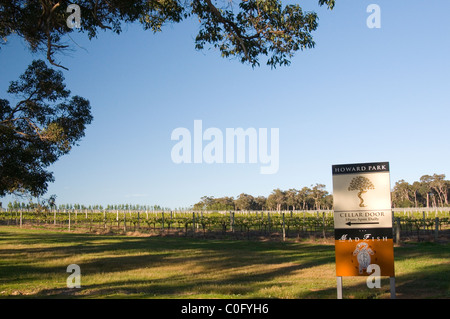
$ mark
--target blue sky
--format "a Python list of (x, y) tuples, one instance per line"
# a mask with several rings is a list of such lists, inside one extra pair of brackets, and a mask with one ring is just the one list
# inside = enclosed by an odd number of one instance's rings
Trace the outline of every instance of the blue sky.
[[(64, 72), (67, 86), (73, 93), (90, 99), (94, 120), (80, 144), (50, 167), (56, 179), (49, 187), (47, 195), (57, 194), (57, 203), (106, 204), (156, 204), (173, 208), (190, 206), (199, 201), (201, 196), (237, 196), (241, 193), (268, 196), (274, 188), (289, 189), (323, 183), (332, 192), (331, 166), (335, 164), (386, 161), (391, 164), (391, 187), (400, 178), (412, 183), (425, 174), (441, 173), (450, 176), (450, 143), (448, 128), (450, 113), (450, 25), (448, 21), (450, 2), (446, 0), (418, 1), (366, 0), (354, 1), (338, 0), (333, 12), (317, 7), (317, 0), (301, 1), (305, 10), (315, 10), (319, 15), (319, 29), (313, 34), (317, 47), (296, 54), (290, 66), (271, 69), (263, 64), (254, 69), (235, 60), (225, 60), (214, 50), (195, 51), (194, 40), (199, 27), (194, 19), (167, 26), (158, 34), (143, 30), (139, 25), (127, 25), (121, 35), (101, 32), (97, 39), (89, 41), (86, 35), (73, 34), (72, 52), (56, 58), (70, 70)], [(174, 164), (171, 158), (171, 149), (177, 143), (170, 138), (174, 128), (183, 127), (193, 131), (194, 120), (202, 120), (203, 128), (216, 127), (225, 132), (225, 128), (279, 128), (279, 169), (276, 174), (264, 175), (259, 173), (260, 164)], [(22, 40), (12, 37), (0, 52), (0, 91), (3, 98), (11, 80), (16, 80), (33, 59), (46, 57), (41, 54), (31, 54)], [(368, 29), (366, 7), (373, 2), (381, 7), (381, 29)], [(9, 196), (1, 200), (5, 202), (15, 199)]]

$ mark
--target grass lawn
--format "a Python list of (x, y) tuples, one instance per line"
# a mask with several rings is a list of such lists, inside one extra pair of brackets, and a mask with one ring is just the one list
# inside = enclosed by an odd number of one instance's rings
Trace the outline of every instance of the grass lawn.
[[(334, 247), (333, 243), (313, 242), (295, 242), (219, 240), (182, 237), (162, 237), (83, 234), (37, 229), (21, 229), (17, 227), (0, 226), (0, 298), (29, 297), (52, 298), (239, 298), (304, 298), (325, 299), (336, 298), (336, 287)], [(450, 298), (450, 244), (424, 243), (411, 243), (395, 248), (395, 262), (397, 298)], [(364, 277), (344, 277), (343, 298), (389, 298), (389, 278), (383, 277), (381, 288), (368, 289)], [(69, 275), (66, 271), (69, 264), (78, 264), (81, 269), (81, 288), (67, 288), (66, 280)]]

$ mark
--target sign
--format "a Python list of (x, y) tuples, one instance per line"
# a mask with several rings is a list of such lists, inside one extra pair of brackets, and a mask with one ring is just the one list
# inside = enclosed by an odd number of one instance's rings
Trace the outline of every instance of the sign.
[(368, 276), (367, 268), (371, 263), (379, 266), (381, 271), (380, 275), (394, 277), (393, 239), (389, 162), (371, 163), (332, 165), (335, 239), (336, 275), (340, 277), (345, 276)]

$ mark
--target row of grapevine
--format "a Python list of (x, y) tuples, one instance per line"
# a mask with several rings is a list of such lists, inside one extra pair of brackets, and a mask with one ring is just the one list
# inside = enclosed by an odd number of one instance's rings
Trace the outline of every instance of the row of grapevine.
[(223, 234), (244, 234), (248, 236), (256, 234), (266, 236), (277, 233), (281, 234), (285, 237), (294, 234), (298, 236), (317, 233), (325, 237), (333, 232), (333, 218), (330, 212), (301, 213), (267, 212), (150, 212), (123, 211), (75, 210), (57, 210), (36, 212), (25, 210), (0, 211), (0, 224), (15, 225), (52, 225), (69, 229), (69, 230), (82, 229), (97, 230), (102, 229), (112, 231), (138, 231), (157, 232), (193, 234), (199, 233), (205, 235), (210, 233)]
[[(243, 212), (239, 211), (225, 212), (148, 211), (100, 210), (73, 210), (49, 210), (41, 211), (19, 210), (6, 210), (0, 211), (0, 224), (7, 225), (14, 225), (51, 226), (69, 230), (123, 232), (134, 231), (154, 233), (194, 235), (223, 235), (244, 236), (248, 238), (252, 236), (279, 236), (285, 238), (312, 236), (326, 238), (332, 238), (334, 229), (333, 211), (319, 211), (275, 212), (271, 211), (251, 212)], [(435, 211), (433, 217), (419, 216), (413, 216), (399, 212), (394, 213), (394, 225), (401, 232), (402, 236), (420, 236), (436, 230), (436, 222), (440, 231), (449, 229), (448, 211)]]

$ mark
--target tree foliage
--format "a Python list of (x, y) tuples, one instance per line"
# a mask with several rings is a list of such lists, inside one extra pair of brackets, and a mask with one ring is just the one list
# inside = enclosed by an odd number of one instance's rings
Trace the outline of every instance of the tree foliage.
[[(203, 50), (206, 46), (217, 48), (223, 57), (235, 57), (242, 62), (255, 66), (260, 64), (260, 57), (266, 56), (268, 65), (275, 67), (279, 65), (288, 65), (295, 51), (313, 48), (315, 44), (311, 33), (318, 28), (318, 15), (314, 12), (304, 12), (298, 4), (283, 5), (282, 0), (244, 0), (235, 2), (228, 0), (193, 0), (189, 1), (173, 0), (80, 0), (75, 3), (80, 7), (82, 20), (80, 28), (76, 30), (87, 34), (90, 39), (95, 38), (101, 30), (110, 30), (116, 33), (121, 33), (124, 24), (136, 22), (141, 24), (145, 30), (160, 31), (165, 24), (176, 23), (191, 17), (199, 21), (200, 27), (195, 40), (195, 47)], [(49, 62), (56, 66), (65, 67), (55, 60), (55, 54), (69, 48), (66, 36), (75, 30), (68, 27), (66, 21), (70, 13), (65, 12), (72, 1), (54, 1), (50, 0), (30, 1), (18, 1), (0, 0), (0, 36), (4, 39), (14, 33), (26, 40), (31, 50), (45, 52)], [(336, 0), (319, 0), (318, 4), (333, 9)]]
[(312, 188), (304, 187), (300, 190), (295, 189), (291, 189), (284, 191), (278, 188), (273, 190), (267, 197), (263, 196), (254, 196), (244, 193), (240, 194), (235, 200), (233, 197), (227, 197), (215, 198), (211, 196), (205, 196), (197, 203), (193, 205), (193, 210), (240, 210), (244, 211), (277, 210), (277, 211), (286, 210), (331, 209), (333, 204), (332, 197), (325, 189), (325, 185), (321, 184), (315, 184)]
[(357, 190), (359, 191), (357, 195), (360, 200), (360, 202), (359, 206), (361, 207), (365, 207), (364, 200), (362, 197), (362, 194), (367, 192), (367, 190), (373, 189), (375, 188), (372, 182), (367, 177), (361, 176), (357, 176), (351, 180), (349, 187), (348, 186), (348, 191), (352, 191)]
[(353, 178), (348, 189), (350, 191), (357, 190), (362, 192), (370, 189), (374, 189), (374, 186), (372, 182), (367, 178), (363, 176), (358, 176), (354, 178)]
[(450, 191), (450, 181), (445, 180), (445, 174), (435, 174), (431, 175), (424, 175), (420, 177), (420, 181), (415, 181), (411, 184), (402, 179), (396, 182), (392, 191), (392, 199), (394, 207), (443, 207), (449, 205), (448, 199)]
[[(245, 193), (240, 194), (235, 200), (233, 197), (227, 197), (215, 198), (211, 196), (205, 196), (201, 198), (201, 201), (192, 206), (194, 210), (276, 210), (310, 210), (333, 209), (333, 196), (326, 191), (324, 184), (317, 184), (306, 187), (299, 189), (292, 188), (287, 190), (275, 189), (266, 197), (262, 196), (255, 197)], [(442, 207), (449, 206), (448, 200), (450, 193), (450, 181), (445, 179), (445, 174), (434, 174), (432, 175), (423, 175), (420, 180), (410, 184), (403, 179), (396, 182), (391, 193), (393, 208), (404, 207)], [(374, 188), (373, 182), (362, 179), (355, 179), (348, 188), (355, 191), (361, 192), (360, 196), (366, 191)]]
[(57, 160), (60, 156), (68, 153), (71, 149), (84, 135), (85, 128), (92, 120), (89, 101), (79, 96), (70, 96), (70, 91), (65, 88), (63, 73), (47, 67), (44, 61), (35, 59), (17, 81), (12, 81), (7, 92), (12, 95), (18, 101), (15, 105), (11, 105), (10, 100), (0, 99), (0, 197), (7, 193), (28, 192), (34, 196), (41, 195), (46, 192), (48, 183), (53, 181), (53, 175), (45, 169)]

